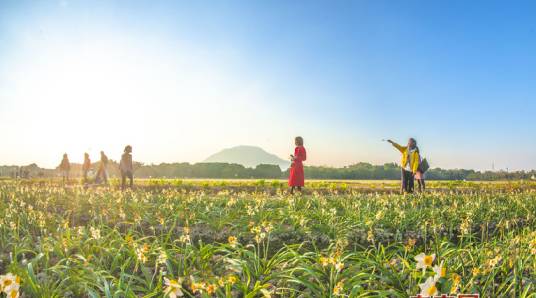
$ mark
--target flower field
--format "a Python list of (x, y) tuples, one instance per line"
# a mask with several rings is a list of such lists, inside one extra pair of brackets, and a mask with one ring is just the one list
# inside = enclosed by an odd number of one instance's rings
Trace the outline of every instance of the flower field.
[(120, 192), (115, 186), (84, 188), (78, 184), (65, 187), (50, 181), (20, 182), (7, 180), (0, 183), (0, 297), (361, 297), (407, 297), (421, 293), (425, 296), (453, 293), (478, 293), (483, 297), (536, 297), (536, 186), (532, 184), (438, 184), (426, 194), (404, 196), (382, 189), (390, 186), (372, 185), (365, 190), (348, 184), (309, 184), (304, 195), (288, 196), (280, 184), (273, 182), (246, 182), (229, 185), (215, 181), (191, 183), (147, 181), (133, 191)]

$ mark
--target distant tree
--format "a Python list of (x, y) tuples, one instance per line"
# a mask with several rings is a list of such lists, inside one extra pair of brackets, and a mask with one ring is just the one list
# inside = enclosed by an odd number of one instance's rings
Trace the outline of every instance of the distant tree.
[(273, 178), (280, 177), (281, 175), (281, 170), (279, 166), (278, 165), (274, 165), (260, 164), (262, 165), (257, 165), (253, 173), (254, 173), (255, 178)]

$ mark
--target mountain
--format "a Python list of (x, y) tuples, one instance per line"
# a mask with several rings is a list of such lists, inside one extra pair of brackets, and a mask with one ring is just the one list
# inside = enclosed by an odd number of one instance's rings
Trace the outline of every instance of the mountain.
[(218, 162), (225, 163), (234, 163), (244, 165), (242, 166), (253, 168), (260, 164), (265, 164), (278, 165), (282, 170), (286, 170), (290, 165), (290, 161), (285, 160), (273, 154), (267, 152), (261, 148), (253, 146), (238, 146), (222, 150), (208, 157), (204, 162), (209, 163), (214, 163)]

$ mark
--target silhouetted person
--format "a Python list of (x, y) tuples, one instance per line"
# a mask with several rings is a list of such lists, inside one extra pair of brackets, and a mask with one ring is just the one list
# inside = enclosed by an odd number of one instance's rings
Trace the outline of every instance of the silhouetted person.
[(62, 176), (63, 182), (67, 182), (69, 180), (70, 164), (68, 157), (69, 156), (65, 153), (59, 166), (60, 171)]
[(133, 186), (133, 169), (132, 154), (131, 156), (132, 151), (132, 147), (129, 145), (127, 145), (124, 150), (124, 152), (122, 155), (119, 167), (120, 169), (122, 182), (121, 183), (121, 188), (123, 189), (125, 188), (126, 178), (128, 177), (130, 180), (130, 188), (134, 187)]
[(420, 158), (416, 140), (413, 138), (409, 138), (407, 146), (402, 146), (391, 140), (387, 141), (402, 153), (401, 162), (401, 188), (403, 192), (410, 193), (414, 192), (414, 177), (418, 170), (420, 162)]
[(87, 183), (88, 181), (88, 173), (91, 167), (91, 161), (88, 153), (84, 153), (84, 161), (82, 167), (83, 179), (84, 183)]
[(102, 179), (103, 182), (107, 184), (108, 182), (107, 166), (108, 162), (108, 158), (102, 150), (100, 153), (100, 162), (99, 167), (97, 173), (96, 179), (99, 183)]
[(291, 164), (289, 176), (288, 184), (291, 188), (290, 193), (293, 194), (296, 187), (300, 193), (304, 184), (304, 170), (302, 162), (306, 160), (306, 151), (303, 145), (303, 138), (299, 136), (295, 138), (295, 143), (296, 147), (293, 155), (290, 155), (291, 159)]

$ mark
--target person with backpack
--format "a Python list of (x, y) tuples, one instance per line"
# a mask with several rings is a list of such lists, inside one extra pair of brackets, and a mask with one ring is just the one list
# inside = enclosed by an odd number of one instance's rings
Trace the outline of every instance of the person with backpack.
[(417, 180), (418, 186), (418, 191), (420, 192), (424, 192), (425, 190), (425, 173), (428, 169), (429, 167), (428, 162), (425, 157), (423, 160), (419, 150), (417, 146), (417, 151), (419, 155), (419, 166), (415, 174), (415, 180)]
[(411, 193), (414, 191), (414, 179), (419, 169), (420, 161), (420, 156), (419, 151), (416, 140), (413, 138), (409, 138), (407, 146), (402, 146), (391, 140), (387, 141), (402, 153), (401, 162), (401, 188), (402, 192)]

